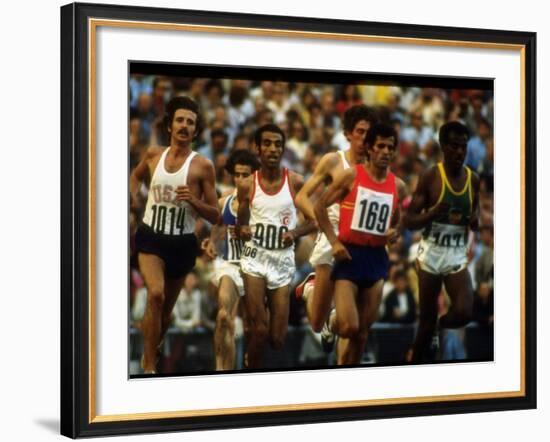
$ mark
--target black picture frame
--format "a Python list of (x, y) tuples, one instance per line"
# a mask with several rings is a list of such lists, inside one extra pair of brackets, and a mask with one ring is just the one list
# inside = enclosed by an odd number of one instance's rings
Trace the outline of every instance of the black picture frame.
[(522, 395), (502, 397), (361, 406), (341, 406), (311, 410), (305, 409), (201, 416), (98, 420), (95, 416), (90, 369), (90, 280), (90, 259), (94, 245), (88, 235), (91, 218), (89, 206), (91, 191), (89, 183), (90, 153), (88, 149), (90, 136), (89, 69), (90, 41), (89, 18), (156, 23), (182, 23), (194, 25), (223, 26), (259, 29), (387, 37), (515, 46), (523, 55), (523, 114), (524, 181), (522, 189), (524, 201), (523, 244), (536, 244), (536, 33), (522, 32), (320, 19), (107, 5), (71, 4), (61, 7), (61, 434), (72, 438), (123, 434), (245, 427), (460, 413), (536, 408), (536, 247), (524, 247), (522, 288), (524, 292), (523, 375)]

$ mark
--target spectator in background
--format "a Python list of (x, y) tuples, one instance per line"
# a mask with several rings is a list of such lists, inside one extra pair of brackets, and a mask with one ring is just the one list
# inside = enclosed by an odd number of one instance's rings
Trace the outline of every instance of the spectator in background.
[(172, 325), (180, 330), (184, 332), (189, 332), (198, 329), (201, 325), (201, 293), (198, 289), (198, 280), (195, 271), (190, 271), (185, 279), (184, 285), (179, 294), (174, 307), (173, 314)]
[(384, 303), (384, 315), (381, 319), (382, 322), (401, 323), (406, 324), (413, 323), (416, 319), (416, 305), (414, 297), (408, 281), (407, 274), (402, 270), (398, 270), (394, 275), (394, 289), (386, 296)]
[(201, 78), (195, 78), (191, 80), (189, 90), (186, 95), (190, 96), (193, 99), (200, 104), (201, 108), (206, 104), (205, 93), (205, 87), (208, 81), (207, 79)]
[(273, 113), (270, 109), (266, 108), (261, 111), (257, 113), (254, 119), (255, 125), (256, 127), (260, 127), (266, 124), (272, 124), (274, 121), (274, 115)]
[(402, 108), (408, 111), (412, 109), (418, 108), (419, 104), (419, 98), (421, 95), (422, 89), (418, 87), (402, 87), (401, 90), (401, 95), (400, 104)]
[(252, 98), (255, 102), (259, 102), (256, 100), (261, 100), (264, 104), (272, 100), (274, 87), (274, 83), (271, 81), (261, 81), (259, 85), (251, 90), (250, 94), (251, 100)]
[(214, 117), (214, 113), (215, 109), (219, 106), (223, 106), (222, 100), (225, 93), (221, 81), (216, 79), (208, 81), (204, 87), (205, 96), (203, 101), (202, 99), (203, 107), (203, 112), (204, 112), (206, 121), (211, 121)]
[(166, 103), (170, 100), (173, 94), (173, 86), (172, 82), (169, 78), (160, 76), (154, 78), (153, 84), (152, 103), (152, 107), (156, 116), (160, 117), (164, 117), (165, 107)]
[(316, 101), (310, 105), (309, 108), (310, 128), (317, 128), (322, 129), (327, 139), (331, 140), (333, 135), (330, 135), (325, 124), (325, 118), (321, 104), (317, 101)]
[(136, 117), (140, 119), (140, 130), (139, 137), (141, 141), (148, 142), (150, 139), (153, 125), (155, 121), (156, 117), (153, 107), (153, 101), (151, 95), (145, 93), (141, 93), (136, 102), (136, 106), (131, 108), (132, 111)]
[(226, 132), (222, 129), (216, 129), (211, 132), (210, 137), (210, 144), (202, 147), (197, 152), (207, 158), (214, 163), (215, 157), (219, 154), (227, 154), (228, 148), (228, 136)]
[(129, 137), (130, 163), (130, 168), (133, 169), (139, 162), (146, 147), (146, 144), (141, 135), (142, 133), (141, 129), (142, 121), (139, 116), (135, 110), (131, 109), (130, 112)]
[(476, 287), (479, 288), (482, 283), (490, 283), (492, 288), (493, 267), (494, 257), (494, 233), (492, 225), (485, 225), (480, 227), (481, 253), (479, 258), (476, 263), (475, 272)]
[(439, 127), (445, 123), (444, 118), (444, 106), (442, 97), (443, 91), (433, 88), (423, 88), (420, 98), (423, 121), (431, 128)]
[(239, 132), (235, 137), (233, 143), (232, 151), (241, 150), (250, 150), (251, 145), (250, 140), (250, 136), (242, 132)]
[(218, 105), (209, 113), (213, 116), (206, 120), (209, 122), (207, 127), (203, 134), (204, 138), (202, 141), (201, 148), (205, 148), (208, 144), (212, 142), (212, 133), (215, 131), (221, 131), (225, 132), (227, 139), (226, 144), (231, 144), (237, 131), (231, 127), (230, 127), (225, 106), (223, 105)]
[(492, 286), (492, 282), (482, 282), (479, 286), (474, 296), (473, 319), (475, 321), (481, 326), (492, 326), (494, 319), (494, 294)]
[(318, 104), (317, 97), (314, 92), (314, 88), (310, 85), (306, 84), (301, 88), (301, 100), (299, 104), (300, 108), (301, 115), (306, 125), (309, 127), (311, 126), (310, 115), (310, 107), (314, 104)]
[(309, 178), (315, 169), (317, 165), (324, 153), (323, 150), (316, 145), (309, 145), (305, 152), (304, 158), (302, 162), (303, 166), (303, 171), (305, 179)]
[(486, 156), (487, 150), (486, 146), (487, 140), (492, 138), (492, 132), (489, 122), (484, 118), (480, 118), (478, 122), (477, 133), (468, 140), (468, 149), (465, 161), (465, 164), (474, 171), (478, 171), (482, 163)]
[[(298, 117), (293, 120), (290, 124), (288, 138), (286, 145), (288, 149), (292, 150), (299, 162), (304, 157), (308, 145), (309, 135), (307, 130), (302, 120)], [(300, 170), (297, 170), (297, 172), (302, 173), (302, 167), (299, 167)]]
[(228, 112), (228, 120), (231, 128), (236, 131), (250, 118), (255, 114), (255, 107), (248, 95), (249, 82), (245, 80), (232, 80), (231, 85), (227, 99), (229, 107)]
[(335, 107), (334, 87), (325, 87), (322, 92), (320, 99), (321, 110), (322, 118), (322, 125), (327, 132), (327, 136), (332, 137), (339, 130), (341, 126), (341, 122), (339, 117), (336, 112)]
[(387, 99), (387, 109), (390, 119), (393, 125), (398, 122), (399, 127), (394, 127), (397, 132), (399, 137), (401, 137), (400, 132), (401, 125), (405, 122), (405, 115), (403, 110), (400, 105), (401, 101), (401, 90), (395, 87), (391, 89)]
[(213, 109), (212, 115), (209, 120), (209, 128), (213, 130), (221, 130), (229, 128), (229, 123), (227, 117), (226, 107), (222, 104), (217, 104)]
[(273, 112), (274, 118), (274, 122), (279, 125), (286, 121), (286, 115), (290, 108), (290, 104), (288, 94), (288, 84), (283, 82), (276, 82), (273, 87), (273, 91), (271, 99), (267, 103), (267, 108)]
[[(477, 127), (482, 119), (486, 119), (489, 115), (489, 107), (483, 91), (475, 90), (466, 92), (466, 99), (463, 101), (464, 111), (463, 119), (470, 130), (475, 133)], [(489, 121), (488, 125), (492, 125)]]
[(486, 142), (486, 154), (478, 169), (478, 173), (480, 174), (481, 186), (481, 192), (488, 193), (493, 193), (494, 185), (494, 141), (491, 136)]
[(361, 96), (357, 85), (353, 84), (348, 84), (341, 87), (340, 95), (339, 99), (336, 104), (336, 111), (342, 118), (345, 111), (349, 108), (353, 106), (362, 104)]
[(325, 134), (322, 128), (315, 128), (310, 131), (311, 134), (310, 139), (310, 146), (311, 146), (323, 153), (327, 153), (330, 149), (330, 142), (326, 139)]
[(141, 74), (134, 74), (130, 76), (129, 84), (130, 94), (130, 108), (136, 108), (137, 106), (138, 98), (143, 94), (149, 96), (151, 96), (153, 88), (152, 84), (153, 82), (153, 76), (148, 76)]
[(219, 196), (224, 194), (234, 188), (233, 183), (231, 176), (227, 171), (225, 167), (227, 163), (228, 156), (225, 152), (217, 153), (214, 159), (214, 166), (216, 173), (216, 189)]
[(401, 131), (401, 140), (409, 144), (417, 146), (423, 156), (425, 156), (424, 152), (427, 150), (434, 141), (434, 133), (433, 129), (425, 124), (424, 122), (422, 113), (420, 109), (416, 109), (410, 113), (410, 125), (403, 127)]

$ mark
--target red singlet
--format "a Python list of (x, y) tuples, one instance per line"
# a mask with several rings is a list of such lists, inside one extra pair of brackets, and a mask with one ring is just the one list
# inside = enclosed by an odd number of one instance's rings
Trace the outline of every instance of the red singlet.
[(398, 204), (398, 199), (395, 175), (389, 171), (386, 179), (383, 183), (375, 182), (367, 172), (364, 165), (358, 164), (356, 168), (356, 177), (351, 192), (340, 202), (339, 238), (340, 242), (375, 247), (384, 246), (386, 242), (385, 234), (390, 226), (391, 220)]

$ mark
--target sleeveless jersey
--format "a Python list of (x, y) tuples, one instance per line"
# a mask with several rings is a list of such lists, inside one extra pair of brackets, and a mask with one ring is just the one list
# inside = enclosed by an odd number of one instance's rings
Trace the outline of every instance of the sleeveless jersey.
[(463, 189), (457, 192), (451, 186), (447, 178), (443, 163), (439, 162), (437, 166), (441, 179), (441, 192), (437, 202), (434, 206), (442, 202), (447, 203), (450, 208), (447, 213), (439, 217), (426, 226), (422, 233), (424, 240), (439, 246), (450, 247), (459, 247), (466, 246), (468, 241), (468, 233), (470, 218), (473, 211), (473, 193), (471, 181), (472, 171), (466, 167), (467, 178)]
[(260, 177), (260, 171), (254, 172), (254, 185), (253, 194), (250, 205), (250, 225), (252, 233), (252, 241), (255, 245), (268, 250), (279, 249), (284, 249), (282, 239), (284, 233), (295, 228), (297, 223), (297, 214), (290, 183), (288, 170), (284, 168), (280, 188), (275, 192), (269, 193), (262, 188)]
[(368, 174), (363, 164), (357, 164), (356, 169), (356, 177), (351, 190), (345, 198), (340, 202), (340, 219), (339, 240), (345, 243), (375, 247), (384, 246), (386, 242), (385, 233), (389, 229), (392, 217), (398, 205), (397, 189), (395, 175), (389, 171), (386, 180), (382, 183), (375, 182)]
[[(228, 229), (225, 236), (223, 255), (223, 259), (230, 262), (239, 262), (240, 260), (242, 249), (242, 241), (236, 238), (232, 238)], [(236, 226), (237, 214), (232, 211), (232, 204), (236, 197), (236, 192), (226, 198), (222, 212), (223, 224), (227, 226)]]
[(191, 152), (180, 169), (172, 173), (167, 172), (165, 168), (165, 162), (166, 156), (170, 148), (166, 148), (162, 154), (154, 172), (150, 185), (145, 211), (142, 222), (153, 229), (155, 233), (176, 236), (193, 233), (195, 228), (196, 213), (193, 207), (188, 203), (184, 201), (177, 201), (175, 189), (179, 186), (187, 184), (188, 171), (192, 160), (197, 152)]
[[(329, 206), (327, 210), (329, 219), (332, 225), (336, 229), (338, 229), (339, 223), (340, 207), (339, 203), (336, 203), (330, 206)], [(350, 167), (350, 165), (346, 159), (344, 151), (338, 151), (339, 157), (340, 155), (342, 163), (344, 171)]]

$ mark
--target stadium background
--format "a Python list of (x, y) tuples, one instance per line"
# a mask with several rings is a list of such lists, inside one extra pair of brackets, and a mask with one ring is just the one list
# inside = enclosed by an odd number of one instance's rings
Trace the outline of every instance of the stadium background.
[[(234, 149), (254, 149), (253, 134), (255, 129), (268, 121), (278, 124), (288, 135), (283, 165), (308, 177), (322, 155), (329, 151), (348, 148), (342, 129), (342, 116), (349, 106), (362, 103), (375, 109), (381, 119), (395, 126), (400, 136), (398, 152), (391, 170), (403, 179), (412, 194), (421, 173), (441, 159), (437, 136), (439, 127), (447, 121), (460, 120), (471, 130), (466, 164), (481, 175), (480, 205), (482, 230), (470, 235), (469, 266), (475, 290), (474, 321), (464, 330), (446, 332), (443, 341), (443, 355), (446, 360), (491, 360), (493, 356), (493, 299), (492, 276), (493, 252), (493, 94), (489, 90), (403, 86), (383, 84), (333, 84), (205, 78), (132, 74), (129, 83), (129, 144), (130, 168), (134, 167), (149, 145), (167, 145), (167, 136), (162, 124), (165, 105), (173, 95), (189, 95), (201, 105), (204, 128), (193, 148), (213, 162), (216, 172), (216, 184), (219, 195), (232, 187), (231, 178), (223, 167), (229, 153)], [(213, 262), (204, 255), (197, 260), (196, 270), (189, 275), (174, 309), (173, 320), (163, 347), (162, 371), (166, 374), (211, 372), (214, 368), (212, 339), (216, 313), (215, 289), (210, 282)], [(404, 230), (399, 241), (389, 249), (391, 266), (378, 321), (374, 325), (362, 362), (372, 364), (399, 364), (413, 338), (417, 318), (418, 292), (416, 274), (412, 266), (420, 233)], [(292, 292), (288, 339), (284, 349), (280, 352), (266, 351), (266, 368), (316, 367), (332, 364), (334, 356), (322, 352), (318, 338), (308, 326), (302, 302), (296, 300)], [(130, 254), (130, 374), (138, 374), (142, 343), (139, 325), (145, 309), (147, 292), (137, 266), (137, 260), (132, 248)], [(312, 270), (307, 262), (315, 234), (302, 239), (296, 249), (297, 270), (292, 287)], [(147, 185), (140, 189), (141, 205), (129, 213), (131, 240), (146, 201)], [(236, 336), (238, 353), (236, 369), (241, 368), (243, 347), (242, 325), (238, 319)], [(200, 241), (208, 235), (210, 225), (201, 221), (196, 229)], [(440, 311), (444, 312), (449, 302), (443, 291), (440, 297)], [(405, 208), (411, 196), (404, 201)]]

